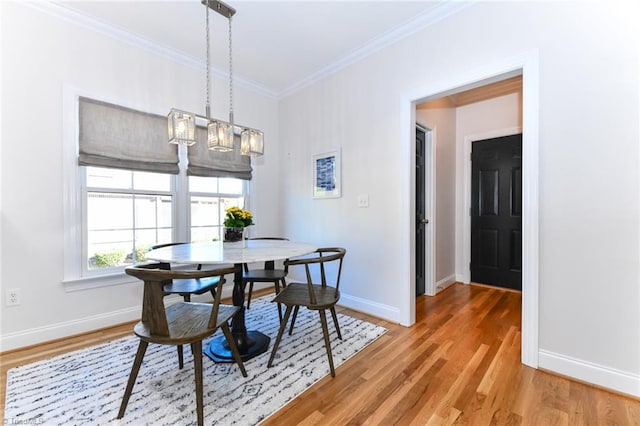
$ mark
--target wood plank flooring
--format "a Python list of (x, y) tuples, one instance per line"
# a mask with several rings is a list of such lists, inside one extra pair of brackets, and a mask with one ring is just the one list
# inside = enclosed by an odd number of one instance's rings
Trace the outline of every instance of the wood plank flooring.
[[(521, 297), (519, 293), (484, 287), (455, 284), (434, 297), (419, 297), (416, 308), (417, 324), (408, 328), (348, 310), (342, 312), (382, 325), (390, 331), (336, 370), (336, 378), (328, 376), (265, 421), (264, 425), (447, 425), (640, 425), (640, 400), (610, 392), (525, 366), (520, 363), (521, 330), (520, 325)], [(2, 354), (1, 369), (0, 413), (4, 413), (6, 369), (130, 334), (132, 323), (116, 327), (8, 353)]]

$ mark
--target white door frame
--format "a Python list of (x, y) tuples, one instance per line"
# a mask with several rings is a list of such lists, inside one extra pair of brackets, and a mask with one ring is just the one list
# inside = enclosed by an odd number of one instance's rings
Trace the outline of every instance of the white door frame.
[(522, 326), (521, 357), (522, 363), (534, 368), (538, 368), (539, 350), (538, 332), (539, 328), (539, 143), (539, 55), (536, 49), (475, 69), (466, 69), (457, 74), (452, 74), (441, 80), (413, 89), (401, 98), (401, 125), (402, 160), (408, 165), (402, 192), (403, 205), (408, 213), (406, 220), (405, 245), (408, 261), (408, 280), (403, 280), (405, 288), (400, 307), (401, 324), (410, 325), (415, 323), (415, 151), (415, 107), (417, 103), (486, 84), (520, 74), (523, 76), (522, 128), (523, 138), (523, 206), (522, 230), (523, 236), (522, 297)]

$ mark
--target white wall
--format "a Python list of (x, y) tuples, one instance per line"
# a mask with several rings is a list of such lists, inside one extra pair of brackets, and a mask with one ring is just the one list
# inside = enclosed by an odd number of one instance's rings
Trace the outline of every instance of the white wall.
[[(2, 25), (2, 162), (1, 166), (2, 246), (2, 288), (21, 288), (22, 304), (16, 307), (2, 307), (2, 351), (34, 343), (139, 318), (142, 287), (137, 283), (67, 293), (63, 285), (63, 170), (77, 165), (62, 163), (63, 131), (63, 123), (69, 119), (62, 116), (63, 92), (71, 87), (96, 97), (154, 113), (165, 114), (173, 107), (204, 113), (204, 69), (182, 64), (37, 10), (16, 2), (0, 2)], [(251, 183), (250, 207), (256, 216), (257, 224), (252, 232), (263, 234), (280, 234), (279, 211), (271, 207), (279, 201), (278, 179), (279, 175), (277, 100), (257, 95), (236, 84), (234, 105), (236, 120), (264, 130), (267, 156), (254, 162), (254, 178)], [(218, 117), (226, 117), (228, 100), (212, 100), (212, 114)], [(225, 93), (225, 81), (213, 80), (214, 92)]]
[[(402, 318), (410, 267), (410, 215), (405, 186), (410, 184), (411, 155), (401, 150), (412, 145), (399, 137), (410, 134), (403, 119), (404, 99), (418, 89), (450, 79), (532, 50), (538, 51), (539, 101), (539, 271), (539, 351), (541, 367), (640, 396), (639, 182), (638, 9), (630, 3), (621, 11), (619, 2), (560, 3), (482, 2), (377, 53), (281, 101), (280, 121), (285, 189), (283, 201), (286, 231), (291, 237), (322, 243), (343, 245), (348, 249), (344, 273), (343, 303), (395, 320)], [(334, 146), (343, 148), (343, 198), (331, 200), (312, 200), (310, 155)], [(370, 194), (370, 208), (357, 208), (357, 194)]]

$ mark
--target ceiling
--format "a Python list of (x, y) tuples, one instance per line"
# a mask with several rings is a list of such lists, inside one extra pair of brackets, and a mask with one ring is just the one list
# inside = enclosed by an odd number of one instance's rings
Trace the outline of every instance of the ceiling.
[[(274, 96), (281, 96), (349, 64), (421, 28), (431, 24), (468, 5), (464, 2), (435, 0), (427, 1), (308, 1), (259, 1), (227, 0), (228, 4), (237, 10), (233, 20), (233, 72), (236, 83), (248, 85)], [(53, 0), (47, 4), (58, 13), (104, 32), (184, 61), (205, 65), (205, 6), (198, 0), (151, 1), (147, 0), (109, 1), (83, 0)], [(228, 21), (218, 13), (210, 12), (211, 38), (211, 62), (214, 74), (226, 75), (228, 68)]]

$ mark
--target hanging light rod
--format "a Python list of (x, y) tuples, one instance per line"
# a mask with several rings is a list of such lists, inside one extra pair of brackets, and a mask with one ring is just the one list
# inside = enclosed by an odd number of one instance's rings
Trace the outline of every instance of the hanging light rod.
[(203, 0), (200, 2), (225, 17), (228, 18), (232, 17), (236, 12), (236, 10), (230, 6), (220, 1), (207, 0)]

